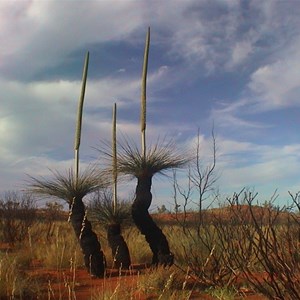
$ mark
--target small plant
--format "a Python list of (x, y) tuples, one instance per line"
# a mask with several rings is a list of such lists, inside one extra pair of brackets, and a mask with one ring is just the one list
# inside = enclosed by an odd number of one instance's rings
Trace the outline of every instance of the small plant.
[(113, 193), (107, 189), (105, 190), (100, 190), (95, 193), (92, 198), (91, 204), (89, 208), (89, 215), (93, 221), (95, 220), (104, 226), (107, 232), (107, 239), (112, 252), (113, 262), (113, 267), (119, 268), (128, 269), (131, 264), (131, 261), (128, 247), (126, 242), (121, 233), (121, 226), (129, 222), (131, 218), (130, 213), (130, 203), (125, 201), (118, 201), (114, 207), (113, 197)]
[(110, 189), (102, 189), (97, 191), (92, 195), (88, 213), (92, 219), (97, 221), (101, 224), (105, 226), (110, 223), (114, 223), (127, 224), (131, 223), (131, 216), (130, 211), (131, 203), (128, 201), (119, 201), (117, 207), (118, 208), (114, 208), (112, 200), (112, 193)]
[(186, 290), (187, 278), (181, 271), (172, 267), (167, 269), (161, 266), (154, 269), (150, 269), (145, 272), (145, 274), (141, 275), (138, 284), (138, 289), (142, 291), (145, 295), (157, 295), (157, 299), (188, 299), (192, 292), (192, 290)]
[(83, 173), (79, 174), (78, 178), (75, 178), (72, 170), (70, 170), (67, 176), (58, 173), (54, 173), (54, 179), (44, 179), (31, 178), (32, 182), (30, 187), (31, 191), (37, 194), (51, 196), (65, 200), (69, 205), (70, 211), (69, 220), (72, 225), (76, 236), (79, 242), (84, 256), (85, 264), (89, 272), (93, 275), (99, 277), (104, 276), (104, 256), (96, 234), (92, 229), (91, 224), (87, 218), (84, 204), (82, 200), (84, 196), (104, 186), (100, 180), (97, 172), (92, 168)]
[(209, 288), (206, 292), (213, 297), (215, 298), (213, 299), (224, 300), (233, 300), (237, 298), (235, 297), (239, 295), (238, 294), (234, 289), (227, 287), (218, 288), (216, 287), (212, 287), (214, 288)]
[[(207, 212), (203, 208), (205, 203), (207, 203), (208, 208), (216, 198), (214, 194), (215, 188), (214, 186), (218, 177), (216, 173), (216, 142), (214, 131), (212, 131), (212, 153), (210, 158), (206, 159), (201, 155), (200, 134), (199, 129), (195, 146), (193, 158), (190, 162), (187, 177), (187, 183), (184, 187), (177, 182), (176, 172), (173, 172), (173, 182), (175, 213), (175, 221), (178, 226), (174, 227), (175, 232), (171, 237), (177, 237), (177, 241), (173, 247), (177, 252), (177, 258), (181, 265), (188, 266), (192, 274), (203, 287), (217, 287), (222, 288), (230, 285), (234, 283), (239, 273), (237, 266), (232, 263), (231, 257), (240, 238), (239, 231), (233, 223), (224, 224), (222, 219), (224, 215), (219, 215)], [(245, 255), (248, 254), (247, 249), (248, 243), (243, 244), (241, 238), (241, 252), (245, 251)], [(192, 205), (196, 205), (196, 209), (189, 211)], [(180, 205), (181, 211), (177, 210)]]
[(112, 132), (112, 138), (111, 169), (112, 182), (113, 184), (112, 191), (105, 190), (104, 192), (98, 191), (95, 195), (93, 199), (92, 209), (94, 218), (104, 225), (107, 231), (107, 239), (112, 252), (113, 262), (113, 267), (127, 269), (131, 266), (131, 260), (129, 250), (127, 244), (122, 235), (121, 230), (121, 225), (130, 218), (130, 212), (129, 207), (125, 201), (119, 201), (117, 191), (118, 180), (117, 157), (117, 145), (116, 124), (117, 106), (115, 102), (113, 109)]

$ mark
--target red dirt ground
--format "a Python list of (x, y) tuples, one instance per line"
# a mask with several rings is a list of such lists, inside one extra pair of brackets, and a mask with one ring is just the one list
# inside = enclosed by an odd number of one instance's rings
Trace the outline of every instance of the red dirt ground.
[[(92, 295), (96, 293), (99, 299), (104, 298), (104, 291), (114, 291), (118, 285), (124, 290), (124, 287), (131, 292), (132, 297), (129, 299), (136, 300), (153, 300), (158, 298), (158, 296), (146, 294), (137, 290), (137, 283), (140, 274), (142, 274), (146, 271), (147, 267), (146, 265), (133, 265), (130, 271), (121, 271), (114, 269), (108, 269), (105, 279), (91, 278), (86, 269), (76, 269), (75, 274), (69, 269), (63, 269), (59, 271), (47, 269), (43, 268), (38, 262), (34, 262), (29, 270), (24, 270), (35, 282), (39, 282), (40, 288), (43, 292), (42, 298), (38, 298), (36, 299), (61, 300), (68, 300), (72, 299), (81, 300), (86, 300), (91, 299)], [(249, 300), (266, 300), (267, 298), (261, 295), (255, 294), (250, 290), (243, 289), (245, 290), (240, 291), (243, 295), (236, 298), (236, 300), (244, 299)], [(208, 300), (212, 300), (217, 299), (206, 294), (194, 291), (190, 299), (193, 300), (199, 299)], [(0, 246), (0, 251), (9, 252), (13, 250), (8, 244), (1, 243)], [(124, 295), (123, 300), (127, 300), (126, 295)], [(71, 296), (72, 292), (76, 294)]]
[[(138, 278), (146, 269), (146, 265), (136, 265), (129, 271), (122, 271), (120, 274), (119, 270), (113, 269), (108, 270), (105, 278), (103, 279), (91, 278), (85, 269), (77, 269), (73, 280), (74, 274), (69, 270), (62, 270), (58, 272), (54, 270), (47, 270), (39, 267), (35, 267), (30, 270), (29, 273), (31, 277), (36, 279), (42, 284), (44, 293), (44, 299), (53, 300), (70, 300), (68, 299), (84, 300), (91, 299), (93, 293), (98, 295), (99, 299), (104, 298), (104, 291), (116, 291), (117, 286), (121, 286), (123, 291), (125, 286), (127, 290), (132, 291), (131, 295), (134, 295), (129, 299), (140, 300), (153, 300), (158, 298), (158, 296), (146, 294), (140, 291), (135, 291)], [(264, 300), (268, 299), (260, 295), (256, 294), (249, 290), (243, 289), (244, 296), (236, 297), (236, 300), (242, 299), (251, 300)], [(210, 300), (217, 299), (206, 294), (194, 291), (190, 299), (197, 299)], [(72, 289), (75, 293), (75, 296), (70, 296)], [(125, 295), (122, 299), (126, 300)]]

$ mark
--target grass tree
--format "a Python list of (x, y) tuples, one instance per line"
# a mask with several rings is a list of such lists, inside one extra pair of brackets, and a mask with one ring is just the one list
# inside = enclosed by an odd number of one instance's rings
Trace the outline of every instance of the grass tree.
[(120, 151), (118, 157), (118, 172), (122, 174), (133, 175), (137, 180), (135, 198), (133, 202), (131, 211), (133, 220), (136, 225), (147, 241), (153, 253), (152, 264), (172, 265), (174, 258), (170, 250), (168, 242), (162, 231), (153, 220), (148, 211), (152, 201), (152, 196), (151, 189), (153, 176), (158, 173), (163, 173), (169, 169), (180, 167), (186, 163), (186, 159), (182, 155), (176, 151), (172, 142), (167, 143), (158, 141), (154, 146), (146, 148), (146, 85), (149, 47), (150, 41), (150, 27), (147, 33), (145, 47), (143, 67), (142, 78), (141, 101), (141, 150), (136, 146), (128, 142), (121, 144)]
[(113, 202), (113, 191), (110, 189), (101, 189), (93, 194), (91, 204), (89, 208), (89, 216), (94, 220), (98, 222), (106, 228), (107, 233), (107, 237), (108, 243), (111, 249), (113, 261), (113, 268), (124, 269), (129, 269), (131, 264), (131, 260), (129, 250), (126, 242), (123, 237), (121, 233), (121, 227), (124, 223), (128, 223), (130, 219), (130, 206), (129, 202), (125, 201), (118, 201), (117, 207), (114, 211)]
[(129, 250), (127, 245), (121, 233), (121, 227), (122, 223), (130, 219), (130, 207), (126, 201), (118, 201), (117, 188), (118, 175), (117, 166), (116, 118), (117, 107), (115, 103), (113, 108), (112, 141), (112, 168), (111, 172), (112, 176), (113, 187), (112, 191), (108, 190), (98, 191), (94, 196), (91, 207), (92, 216), (106, 227), (107, 231), (107, 239), (112, 252), (114, 267), (118, 268), (129, 269), (131, 262)]
[(79, 151), (81, 134), (82, 116), (83, 106), (87, 77), (89, 53), (87, 53), (84, 66), (82, 81), (81, 93), (78, 106), (78, 112), (75, 137), (75, 164), (74, 169), (70, 169), (66, 176), (57, 172), (53, 172), (54, 178), (50, 179), (43, 178), (39, 179), (31, 177), (30, 190), (38, 194), (50, 196), (66, 200), (70, 209), (69, 220), (79, 241), (84, 257), (85, 265), (92, 276), (101, 277), (105, 274), (105, 258), (96, 234), (92, 229), (91, 224), (87, 218), (86, 210), (83, 199), (86, 195), (104, 187), (106, 184), (94, 167), (89, 168), (83, 172), (79, 172)]

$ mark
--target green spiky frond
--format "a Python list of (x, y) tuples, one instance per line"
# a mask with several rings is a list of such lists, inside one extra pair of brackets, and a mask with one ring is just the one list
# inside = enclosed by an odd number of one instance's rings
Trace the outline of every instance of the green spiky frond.
[(70, 204), (75, 196), (77, 198), (82, 198), (88, 194), (100, 188), (107, 186), (107, 181), (93, 168), (89, 168), (77, 176), (78, 177), (77, 181), (72, 169), (65, 173), (67, 174), (62, 174), (56, 171), (52, 171), (53, 177), (49, 179), (43, 177), (40, 179), (30, 176), (29, 190), (34, 193), (39, 195), (52, 196), (61, 199), (66, 200)]
[(120, 151), (118, 155), (118, 173), (125, 174), (135, 176), (135, 177), (152, 176), (157, 173), (161, 173), (162, 174), (166, 171), (170, 169), (182, 167), (187, 163), (188, 159), (176, 150), (176, 146), (171, 142), (166, 143), (158, 141), (154, 146), (150, 146), (146, 152), (146, 156), (143, 155), (135, 144), (130, 144), (127, 142), (120, 144)]
[(111, 190), (105, 189), (104, 190), (100, 190), (95, 193), (92, 198), (91, 203), (89, 207), (88, 213), (91, 219), (93, 219), (99, 222), (104, 225), (115, 224), (121, 224), (130, 220), (131, 218), (131, 203), (127, 201), (117, 201), (117, 204), (115, 208), (114, 207), (112, 199), (113, 199), (113, 194)]

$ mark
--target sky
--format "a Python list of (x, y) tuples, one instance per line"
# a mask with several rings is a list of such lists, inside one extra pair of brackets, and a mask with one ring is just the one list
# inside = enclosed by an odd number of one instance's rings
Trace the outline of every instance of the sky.
[[(112, 106), (115, 101), (118, 107), (118, 137), (125, 136), (139, 143), (139, 119), (142, 64), (146, 31), (150, 25), (151, 33), (147, 88), (147, 141), (155, 143), (157, 139), (163, 137), (174, 140), (178, 148), (188, 152), (195, 144), (199, 132), (201, 164), (205, 167), (212, 155), (212, 129), (216, 138), (218, 180), (215, 187), (224, 198), (245, 188), (258, 192), (260, 201), (268, 200), (277, 191), (277, 203), (284, 206), (289, 198), (288, 192), (296, 193), (300, 187), (300, 2), (296, 0), (251, 0), (247, 1), (227, 0), (137, 0), (89, 0), (85, 1), (57, 0), (0, 0), (0, 87), (1, 91), (0, 128), (0, 192), (24, 189), (29, 176), (49, 176), (51, 169), (63, 172), (73, 166), (75, 121), (85, 54), (89, 50), (90, 60), (84, 108), (83, 127), (80, 154), (82, 168), (99, 158), (99, 152), (94, 148), (99, 148), (104, 140), (109, 140), (111, 135)], [(153, 184), (153, 207), (164, 204), (169, 208), (172, 204), (173, 191), (171, 177), (157, 176)], [(185, 186), (187, 177), (182, 169), (179, 182)], [(132, 190), (136, 184), (132, 180)]]

